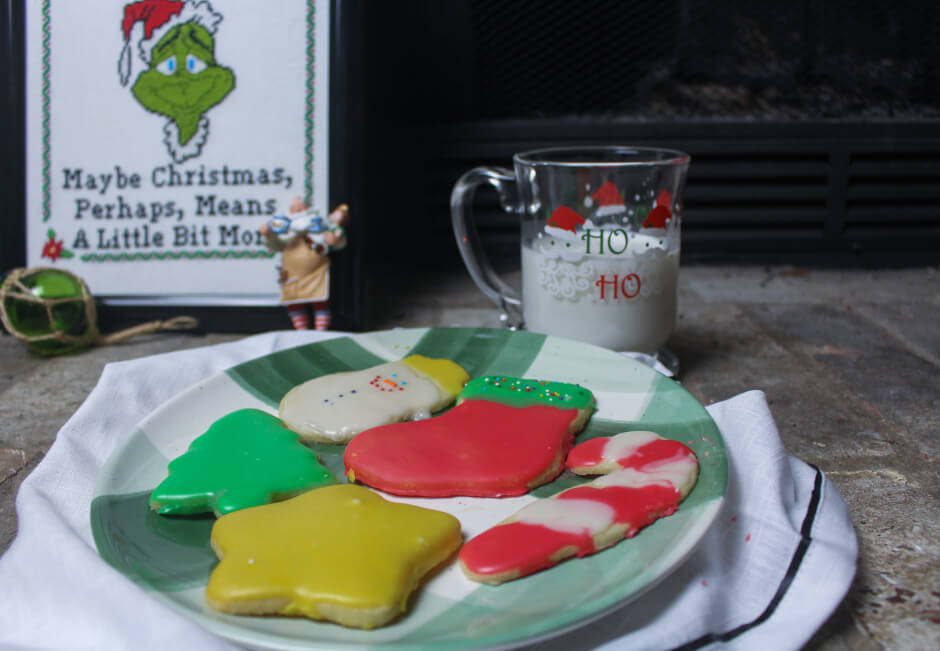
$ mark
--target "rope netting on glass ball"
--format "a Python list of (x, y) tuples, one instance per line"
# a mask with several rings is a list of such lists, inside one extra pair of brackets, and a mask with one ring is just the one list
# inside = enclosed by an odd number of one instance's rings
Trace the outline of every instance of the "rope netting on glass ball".
[(101, 335), (98, 328), (95, 300), (87, 285), (80, 277), (61, 269), (38, 267), (13, 269), (6, 277), (0, 289), (0, 318), (9, 333), (24, 343), (34, 353), (45, 356), (54, 356), (78, 351), (90, 345), (116, 344), (135, 336), (166, 330), (190, 329), (198, 324), (192, 317), (182, 316), (163, 321), (152, 321), (107, 335)]

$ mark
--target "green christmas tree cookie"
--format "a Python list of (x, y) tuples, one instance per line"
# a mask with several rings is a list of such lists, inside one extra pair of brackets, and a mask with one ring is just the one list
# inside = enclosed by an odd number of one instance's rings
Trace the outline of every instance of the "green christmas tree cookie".
[(229, 414), (214, 422), (205, 433), (194, 440), (186, 452), (169, 463), (169, 476), (153, 490), (150, 500), (151, 509), (164, 515), (188, 515), (213, 512), (217, 517), (230, 512), (289, 498), (312, 489), (335, 483), (335, 478), (319, 461), (313, 451), (303, 445), (298, 435), (285, 427), (278, 418), (258, 409), (242, 409)]

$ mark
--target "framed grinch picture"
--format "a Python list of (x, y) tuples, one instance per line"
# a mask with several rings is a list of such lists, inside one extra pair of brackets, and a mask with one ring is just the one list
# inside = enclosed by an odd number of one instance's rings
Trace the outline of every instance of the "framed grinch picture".
[[(62, 268), (83, 278), (99, 301), (111, 306), (276, 306), (282, 302), (286, 242), (298, 233), (321, 257), (305, 263), (321, 268), (317, 293), (301, 300), (330, 301), (330, 255), (346, 246), (346, 221), (336, 224), (336, 205), (353, 201), (332, 178), (333, 137), (344, 135), (342, 115), (330, 116), (337, 72), (332, 69), (338, 0), (281, 0), (271, 3), (236, 0), (97, 0), (93, 3), (58, 0), (23, 1), (11, 15), (22, 14), (23, 129), (25, 266)], [(335, 244), (312, 245), (312, 241), (336, 233)]]

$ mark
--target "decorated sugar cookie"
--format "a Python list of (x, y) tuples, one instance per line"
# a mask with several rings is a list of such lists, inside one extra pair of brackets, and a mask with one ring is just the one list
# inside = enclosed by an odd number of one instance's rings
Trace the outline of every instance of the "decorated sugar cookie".
[(312, 379), (291, 389), (282, 399), (279, 406), (279, 414), (289, 427), (306, 439), (334, 443), (345, 443), (363, 430), (380, 425), (407, 420), (425, 418), (453, 403), (470, 376), (458, 365), (448, 359), (435, 359), (413, 354), (399, 361), (386, 363), (358, 371), (335, 373)]
[(520, 495), (555, 478), (561, 471), (575, 434), (582, 429), (594, 409), (594, 398), (590, 391), (577, 385), (488, 375), (469, 382), (459, 396), (457, 406), (446, 413), (427, 420), (382, 426), (361, 432), (347, 447), (343, 458), (348, 478), (394, 494), (425, 497), (476, 496), (490, 497)]
[(317, 489), (287, 501), (232, 513), (217, 520), (211, 532), (211, 544), (221, 561), (211, 575), (205, 596), (210, 607), (223, 612), (256, 615), (267, 614), (299, 616), (336, 622), (346, 626), (370, 629), (386, 624), (406, 609), (409, 596), (429, 571), (448, 559), (461, 544), (460, 522), (452, 515), (411, 505), (390, 502), (364, 487), (345, 484)]
[(574, 447), (568, 458), (567, 466), (580, 474), (607, 472), (590, 483), (565, 490), (549, 498), (530, 503), (509, 518), (470, 540), (462, 549), (459, 556), (461, 566), (467, 576), (476, 581), (495, 585), (549, 568), (572, 556), (583, 557), (611, 546), (623, 539), (632, 537), (641, 529), (661, 517), (671, 515), (690, 492), (698, 477), (698, 464), (693, 451), (680, 442), (665, 439), (651, 432), (625, 432), (615, 436), (592, 439)]
[(214, 422), (207, 431), (192, 442), (187, 452), (169, 463), (169, 476), (151, 493), (150, 506), (155, 512), (167, 515), (187, 515), (212, 512), (217, 516), (233, 511), (290, 497), (313, 488), (335, 483), (335, 478), (319, 461), (314, 452), (303, 444), (297, 434), (286, 428), (277, 418), (258, 409), (242, 409), (229, 414)]

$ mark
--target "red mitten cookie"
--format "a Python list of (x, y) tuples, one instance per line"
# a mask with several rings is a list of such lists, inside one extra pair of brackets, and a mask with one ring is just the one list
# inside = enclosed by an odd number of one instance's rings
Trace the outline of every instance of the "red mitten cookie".
[(384, 491), (399, 495), (433, 497), (466, 496), (491, 497), (520, 495), (555, 478), (561, 471), (575, 434), (583, 428), (594, 408), (594, 398), (590, 391), (577, 385), (494, 376), (472, 380), (459, 395), (457, 406), (442, 415), (426, 420), (381, 426), (364, 431), (348, 444), (344, 458), (347, 476)]
[(551, 497), (530, 503), (514, 515), (470, 540), (461, 550), (458, 559), (466, 575), (473, 580), (494, 585), (549, 568), (572, 556), (582, 557), (597, 552), (633, 535), (659, 518), (672, 514), (689, 493), (697, 480), (698, 466), (695, 454), (681, 442), (664, 439), (652, 432), (625, 432), (615, 436), (589, 440), (574, 448), (568, 458), (567, 467), (579, 474), (608, 473), (587, 484), (570, 488)]

